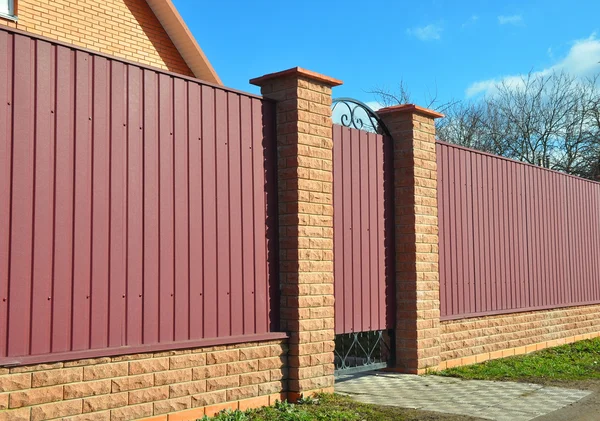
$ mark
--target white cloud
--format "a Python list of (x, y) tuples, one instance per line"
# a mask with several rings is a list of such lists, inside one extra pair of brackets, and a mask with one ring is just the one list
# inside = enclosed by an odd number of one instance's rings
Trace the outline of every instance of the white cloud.
[(462, 28), (465, 28), (476, 23), (479, 19), (479, 16), (477, 15), (472, 15), (466, 22), (462, 24)]
[(523, 24), (523, 19), (522, 15), (512, 15), (508, 16), (500, 15), (499, 17), (498, 15), (498, 20), (499, 24), (504, 25), (508, 24), (513, 25), (518, 25)]
[(441, 33), (444, 29), (440, 26), (435, 24), (429, 24), (429, 25), (407, 29), (407, 35), (413, 36), (422, 41), (436, 40), (441, 38)]
[[(575, 41), (566, 56), (561, 60), (555, 64), (540, 71), (531, 73), (533, 77), (540, 76), (545, 76), (555, 72), (564, 72), (575, 77), (586, 77), (600, 72), (600, 40), (596, 38), (596, 34), (594, 32), (589, 38)], [(522, 80), (523, 74), (519, 75), (510, 75), (502, 77), (475, 82), (468, 87), (465, 93), (467, 97), (471, 97), (483, 94), (489, 95), (494, 93), (498, 84), (503, 83), (509, 86), (517, 87), (522, 85)]]

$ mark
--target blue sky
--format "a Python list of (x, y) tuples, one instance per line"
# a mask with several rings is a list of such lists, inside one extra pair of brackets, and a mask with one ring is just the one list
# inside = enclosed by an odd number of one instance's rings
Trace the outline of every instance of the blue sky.
[(334, 96), (349, 96), (368, 102), (375, 98), (366, 92), (378, 87), (393, 88), (402, 80), (412, 93), (412, 102), (424, 104), (428, 93), (437, 92), (440, 101), (478, 97), (488, 92), (496, 81), (533, 71), (544, 72), (560, 69), (578, 76), (600, 73), (600, 1), (573, 0), (569, 1), (453, 1), (427, 0), (415, 2), (396, 1), (314, 0), (291, 1), (273, 0), (227, 0), (203, 2), (200, 7), (198, 0), (173, 0), (176, 6), (226, 86), (255, 93), (259, 90), (248, 83), (250, 78), (296, 66), (300, 66), (343, 80), (345, 84), (334, 89)]

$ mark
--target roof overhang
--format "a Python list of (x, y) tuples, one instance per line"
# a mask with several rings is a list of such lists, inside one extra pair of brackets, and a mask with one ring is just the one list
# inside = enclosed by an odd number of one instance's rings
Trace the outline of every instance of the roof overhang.
[(158, 19), (182, 57), (196, 78), (209, 82), (221, 85), (223, 84), (215, 71), (187, 26), (176, 9), (171, 0), (146, 0), (155, 15)]

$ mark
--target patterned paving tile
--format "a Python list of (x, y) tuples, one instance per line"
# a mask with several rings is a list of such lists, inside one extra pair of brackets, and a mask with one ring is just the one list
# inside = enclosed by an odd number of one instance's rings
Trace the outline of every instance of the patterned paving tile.
[(371, 373), (361, 375), (338, 378), (336, 385), (336, 392), (347, 394), (362, 402), (473, 416), (498, 421), (528, 421), (545, 414), (552, 412), (577, 401), (588, 395), (588, 391), (548, 387), (534, 384), (507, 382), (479, 381), (475, 380), (465, 381), (459, 379), (435, 376), (421, 376), (386, 373)]

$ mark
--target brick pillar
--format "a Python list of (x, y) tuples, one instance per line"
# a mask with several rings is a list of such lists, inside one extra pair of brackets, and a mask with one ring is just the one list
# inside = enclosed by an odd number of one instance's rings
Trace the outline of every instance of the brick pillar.
[(276, 101), (278, 168), (278, 191), (281, 300), (281, 329), (290, 333), (288, 398), (293, 401), (302, 394), (307, 395), (317, 391), (333, 391), (334, 327), (333, 267), (332, 144), (331, 98), (332, 88), (342, 82), (298, 67), (288, 70), (256, 78), (249, 82), (261, 87), (262, 96)]
[(444, 115), (410, 104), (382, 108), (378, 113), (385, 123), (393, 139), (395, 221), (396, 275), (396, 367), (402, 372), (422, 374), (428, 369), (437, 369), (440, 362), (440, 315), (438, 253), (437, 174), (434, 120)]

